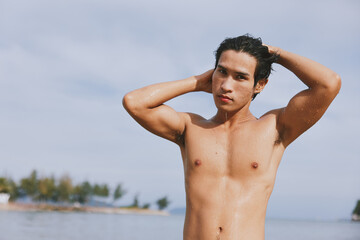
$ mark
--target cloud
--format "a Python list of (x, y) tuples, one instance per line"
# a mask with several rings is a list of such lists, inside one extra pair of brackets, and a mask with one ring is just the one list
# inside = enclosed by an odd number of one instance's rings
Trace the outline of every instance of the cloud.
[[(349, 166), (357, 166), (359, 151), (356, 145), (359, 129), (360, 111), (358, 107), (359, 96), (356, 92), (358, 84), (355, 71), (360, 63), (359, 34), (359, 2), (320, 1), (316, 2), (258, 1), (243, 3), (236, 1), (185, 1), (180, 2), (148, 1), (71, 1), (53, 2), (36, 0), (32, 1), (7, 1), (2, 3), (0, 15), (0, 104), (2, 111), (0, 115), (0, 156), (4, 170), (20, 177), (27, 175), (34, 167), (46, 172), (60, 174), (67, 171), (79, 180), (84, 178), (115, 183), (122, 180), (133, 192), (143, 192), (144, 200), (153, 199), (156, 194), (151, 192), (152, 186), (170, 194), (175, 206), (185, 204), (180, 155), (176, 146), (146, 132), (129, 117), (121, 105), (122, 96), (129, 91), (142, 86), (158, 82), (174, 80), (201, 73), (214, 66), (213, 52), (223, 38), (249, 32), (269, 43), (314, 59), (333, 69), (340, 74), (343, 80), (343, 87), (339, 95), (322, 120), (290, 147), (281, 166), (278, 184), (280, 193), (295, 187), (283, 178), (294, 176), (292, 183), (307, 187), (299, 192), (310, 198), (319, 189), (310, 184), (317, 179), (329, 178), (334, 174), (344, 186), (352, 181), (358, 186), (359, 179)], [(252, 110), (257, 117), (271, 109), (285, 106), (292, 96), (305, 87), (294, 75), (277, 65), (265, 90), (253, 103)], [(193, 93), (168, 102), (179, 111), (193, 111), (210, 118), (216, 111), (210, 95), (202, 93)], [(323, 194), (330, 194), (333, 181), (324, 187)], [(312, 168), (310, 179), (301, 181), (303, 174)], [(350, 189), (343, 188), (341, 194), (353, 197)], [(323, 169), (325, 157), (328, 168), (317, 174), (314, 169)]]

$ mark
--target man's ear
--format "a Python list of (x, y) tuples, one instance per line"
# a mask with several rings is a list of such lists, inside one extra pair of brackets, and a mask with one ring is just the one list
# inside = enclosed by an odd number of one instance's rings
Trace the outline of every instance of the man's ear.
[(268, 82), (268, 79), (266, 78), (262, 79), (260, 79), (257, 83), (255, 87), (255, 89), (254, 93), (260, 93), (264, 88)]

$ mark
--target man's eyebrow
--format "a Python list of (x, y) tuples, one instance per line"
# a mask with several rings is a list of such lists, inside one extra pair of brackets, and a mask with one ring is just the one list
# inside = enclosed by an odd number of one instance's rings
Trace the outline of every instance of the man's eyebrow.
[[(249, 76), (251, 75), (245, 72), (236, 71), (235, 73), (239, 75)], [(223, 66), (219, 64), (218, 63), (218, 67), (219, 67), (226, 70), (227, 69)]]
[(234, 72), (239, 75), (250, 76), (250, 74), (243, 72)]

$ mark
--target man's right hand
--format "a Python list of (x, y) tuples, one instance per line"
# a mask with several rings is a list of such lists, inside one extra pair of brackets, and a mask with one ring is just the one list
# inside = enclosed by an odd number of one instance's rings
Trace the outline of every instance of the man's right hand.
[(195, 76), (196, 81), (197, 79), (196, 90), (198, 91), (202, 91), (210, 93), (212, 93), (212, 77), (214, 70), (215, 69), (211, 69), (200, 75)]

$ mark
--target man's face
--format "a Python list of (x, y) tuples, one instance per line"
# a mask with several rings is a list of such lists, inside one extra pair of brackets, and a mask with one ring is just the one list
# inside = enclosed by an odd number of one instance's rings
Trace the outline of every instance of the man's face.
[(254, 75), (257, 63), (257, 60), (252, 56), (246, 53), (232, 50), (226, 50), (221, 55), (217, 66), (213, 74), (212, 81), (212, 90), (215, 103), (218, 109), (222, 109), (228, 112), (232, 112), (237, 111), (244, 107), (246, 104), (250, 104), (252, 97), (257, 91), (254, 85)]

